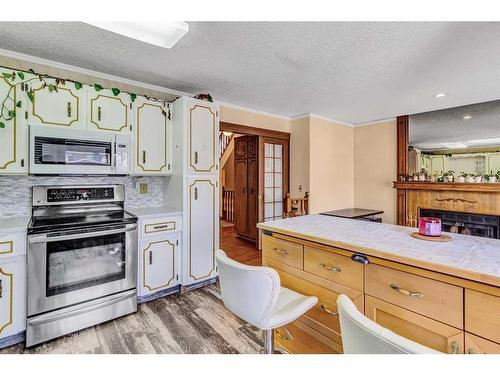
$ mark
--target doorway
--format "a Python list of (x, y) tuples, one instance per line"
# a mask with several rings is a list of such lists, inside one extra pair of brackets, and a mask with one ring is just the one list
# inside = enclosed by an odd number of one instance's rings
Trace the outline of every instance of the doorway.
[(221, 122), (219, 140), (220, 162), (220, 248), (226, 252), (229, 257), (246, 264), (255, 265), (261, 265), (260, 234), (256, 227), (258, 222), (283, 218), (283, 200), (285, 195), (289, 190), (289, 133), (280, 132), (229, 123)]

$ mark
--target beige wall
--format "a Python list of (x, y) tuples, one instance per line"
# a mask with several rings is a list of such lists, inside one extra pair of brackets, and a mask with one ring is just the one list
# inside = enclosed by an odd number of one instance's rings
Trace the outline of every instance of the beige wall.
[[(292, 197), (304, 196), (305, 192), (310, 191), (310, 125), (309, 117), (304, 117), (298, 119), (292, 120), (291, 125), (290, 154), (290, 193)], [(300, 185), (302, 186), (302, 190), (300, 190)]]
[(311, 116), (310, 124), (310, 213), (317, 213), (337, 209), (352, 207), (354, 202), (353, 157), (353, 138), (354, 132), (352, 127), (341, 125)]
[(396, 177), (396, 119), (385, 121), (354, 128), (354, 206), (358, 207), (384, 210), (382, 218), (385, 223), (395, 223), (396, 201), (395, 189), (392, 188), (392, 182)]
[(279, 117), (248, 111), (242, 109), (221, 105), (220, 108), (220, 121), (242, 125), (243, 125), (291, 133), (291, 122), (288, 118)]

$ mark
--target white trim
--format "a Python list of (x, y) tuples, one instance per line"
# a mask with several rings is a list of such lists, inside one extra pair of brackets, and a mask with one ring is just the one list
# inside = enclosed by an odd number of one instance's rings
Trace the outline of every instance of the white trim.
[(356, 125), (339, 120), (338, 120), (323, 116), (312, 113), (305, 113), (291, 117), (291, 120), (295, 120), (307, 117), (314, 118), (322, 120), (333, 123), (338, 125), (350, 127), (354, 127)]
[(192, 96), (192, 94), (180, 91), (174, 90), (164, 87), (152, 84), (145, 83), (117, 76), (99, 72), (88, 69), (61, 63), (55, 61), (37, 57), (3, 49), (0, 49), (0, 55), (10, 58), (21, 60), (37, 64), (44, 65), (57, 69), (61, 69), (102, 79), (114, 81), (128, 85), (137, 86), (145, 89), (152, 90), (175, 96)]
[(254, 113), (271, 117), (273, 117), (290, 121), (293, 118), (282, 115), (275, 114), (243, 106), (229, 103), (220, 101), (216, 101), (220, 106), (225, 107), (231, 108), (248, 112)]
[(394, 117), (385, 119), (378, 120), (365, 122), (354, 124), (354, 127), (360, 127), (374, 125), (382, 123), (386, 123), (392, 121), (396, 121), (396, 118)]

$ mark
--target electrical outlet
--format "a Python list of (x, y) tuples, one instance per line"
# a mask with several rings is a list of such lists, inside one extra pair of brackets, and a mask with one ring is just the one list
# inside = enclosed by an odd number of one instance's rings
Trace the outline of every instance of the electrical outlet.
[(139, 185), (139, 192), (140, 194), (144, 194), (148, 192), (148, 184), (144, 182), (141, 182)]
[(301, 184), (299, 184), (298, 188), (299, 192), (302, 192), (303, 189), (303, 185)]

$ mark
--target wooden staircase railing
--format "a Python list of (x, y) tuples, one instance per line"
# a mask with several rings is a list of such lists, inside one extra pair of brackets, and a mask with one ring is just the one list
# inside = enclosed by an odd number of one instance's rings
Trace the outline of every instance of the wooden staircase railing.
[(222, 196), (222, 219), (225, 220), (229, 222), (234, 222), (234, 190), (229, 190), (223, 187)]
[(307, 191), (303, 197), (292, 198), (289, 193), (285, 193), (284, 204), (284, 214), (285, 218), (306, 215), (309, 213), (309, 194)]
[(233, 137), (233, 134), (229, 135), (224, 134), (224, 132), (220, 132), (219, 135), (219, 160), (221, 159), (224, 153), (229, 145), (230, 142)]

